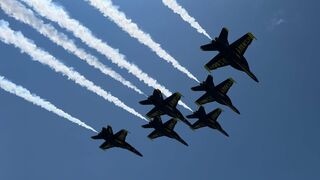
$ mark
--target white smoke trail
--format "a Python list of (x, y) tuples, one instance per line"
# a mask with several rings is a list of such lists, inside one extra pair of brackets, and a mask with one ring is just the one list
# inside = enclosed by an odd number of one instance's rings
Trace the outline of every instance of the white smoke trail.
[[(118, 52), (118, 50), (111, 47), (100, 39), (96, 38), (89, 29), (83, 26), (80, 22), (76, 20), (71, 18), (65, 10), (61, 7), (51, 2), (51, 0), (20, 0), (26, 3), (30, 6), (38, 13), (42, 16), (48, 19), (57, 23), (60, 27), (64, 28), (73, 33), (74, 36), (78, 37), (81, 41), (97, 51), (109, 59), (113, 63), (117, 65), (121, 68), (125, 68), (128, 72), (132, 74), (147, 85), (156, 89), (160, 89), (165, 96), (169, 96), (173, 93), (167, 89), (156, 81), (134, 64), (131, 63), (126, 60), (124, 55)], [(180, 100), (179, 104), (191, 111), (193, 110), (181, 101)]]
[(67, 113), (57, 107), (51, 103), (34, 94), (30, 93), (30, 91), (21, 86), (19, 86), (6, 79), (2, 76), (0, 76), (0, 88), (1, 88), (6, 91), (22, 98), (29, 102), (30, 102), (45, 109), (50, 112), (52, 112), (59, 116), (64, 118), (87, 129), (94, 131), (92, 132), (97, 132), (97, 131), (80, 120), (76, 118), (73, 117)]
[(6, 14), (18, 20), (31, 26), (40, 33), (45, 36), (58, 45), (62, 46), (66, 50), (72, 53), (92, 66), (99, 70), (104, 74), (111, 77), (116, 80), (120, 82), (124, 85), (134, 90), (140, 94), (145, 94), (130, 82), (125, 79), (119, 74), (103, 64), (94, 56), (85, 52), (85, 50), (77, 47), (72, 40), (71, 40), (64, 34), (57, 31), (53, 26), (49, 24), (45, 24), (42, 20), (35, 16), (33, 12), (25, 7), (24, 5), (19, 2), (15, 0), (0, 0), (0, 6)]
[(9, 26), (9, 23), (3, 20), (0, 20), (0, 40), (7, 44), (13, 45), (30, 56), (33, 60), (49, 66), (53, 70), (62, 74), (81, 86), (86, 88), (86, 89), (95, 93), (106, 100), (136, 116), (147, 121), (145, 117), (144, 117), (133, 109), (129, 107), (117, 98), (112, 95), (90, 81), (76, 71), (66, 66), (54, 57), (47, 52), (37, 47), (32, 41), (28, 39), (20, 32), (13, 31)]
[(181, 16), (182, 19), (187, 22), (194, 28), (198, 31), (197, 32), (202, 34), (209, 38), (210, 40), (212, 39), (207, 33), (199, 24), (194, 18), (190, 16), (186, 10), (182, 6), (178, 4), (176, 0), (162, 0), (163, 4), (169, 8), (175, 13)]
[(125, 14), (123, 12), (119, 11), (117, 7), (113, 5), (111, 0), (85, 0), (88, 1), (94, 7), (100, 11), (104, 16), (108, 18), (119, 26), (123, 31), (127, 32), (130, 36), (135, 38), (141, 43), (147, 46), (148, 47), (160, 57), (169, 63), (170, 63), (177, 69), (185, 74), (190, 78), (195, 80), (195, 81), (199, 82), (196, 77), (189, 72), (185, 67), (181, 66), (177, 60), (175, 59), (162, 48), (160, 44), (154, 41), (150, 35), (144, 32), (139, 28), (137, 24), (132, 21), (132, 20), (127, 18)]

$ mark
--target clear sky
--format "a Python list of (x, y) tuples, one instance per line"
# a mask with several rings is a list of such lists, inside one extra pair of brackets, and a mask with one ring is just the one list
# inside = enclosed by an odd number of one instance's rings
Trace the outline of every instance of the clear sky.
[[(313, 0), (306, 1), (290, 0), (178, 0), (212, 37), (217, 36), (223, 26), (229, 28), (229, 41), (232, 42), (247, 32), (252, 32), (257, 38), (248, 49), (245, 55), (252, 70), (261, 82), (257, 84), (245, 74), (228, 67), (216, 70), (212, 73), (216, 84), (231, 76), (237, 81), (228, 93), (241, 115), (237, 115), (227, 108), (214, 103), (205, 106), (208, 112), (219, 106), (225, 110), (218, 120), (231, 137), (227, 138), (213, 129), (204, 128), (193, 132), (182, 123), (177, 124), (176, 131), (190, 144), (189, 148), (168, 138), (161, 138), (151, 141), (146, 137), (151, 131), (140, 128), (145, 122), (106, 101), (39, 63), (31, 61), (29, 56), (12, 47), (0, 42), (0, 52), (2, 56), (0, 63), (0, 74), (17, 84), (21, 85), (100, 131), (102, 126), (112, 125), (115, 131), (125, 128), (131, 132), (126, 139), (143, 154), (143, 158), (121, 149), (111, 149), (105, 152), (98, 148), (101, 142), (90, 140), (93, 133), (0, 89), (0, 160), (0, 179), (8, 180), (25, 179), (44, 179), (48, 180), (65, 179), (151, 179), (155, 180), (170, 179), (239, 179), (280, 180), (320, 179), (320, 136), (319, 107), (320, 96), (318, 51), (320, 38), (320, 29), (318, 9), (320, 2)], [(202, 81), (209, 73), (202, 67), (217, 53), (200, 51), (199, 46), (210, 42), (206, 37), (198, 33), (163, 5), (161, 1), (139, 0), (132, 1), (118, 0), (113, 2), (175, 58)], [(179, 91), (184, 95), (183, 99), (193, 110), (198, 108), (193, 102), (202, 94), (189, 89), (197, 83), (175, 69), (103, 16), (95, 9), (83, 0), (72, 1), (55, 0), (67, 10), (72, 17), (80, 21), (98, 37), (102, 39), (125, 55), (129, 61), (134, 63), (172, 91)], [(12, 29), (20, 31), (38, 45), (56, 57), (111, 93), (142, 114), (147, 113), (152, 106), (140, 106), (137, 102), (146, 98), (107, 77), (53, 43), (28, 26), (8, 17), (1, 9), (0, 18), (8, 21)], [(153, 91), (124, 70), (117, 67), (69, 33), (51, 23), (74, 40), (76, 44), (96, 56), (103, 62), (117, 71), (149, 95)], [(191, 113), (180, 106), (181, 110), (185, 116)], [(163, 120), (170, 119), (164, 115)]]

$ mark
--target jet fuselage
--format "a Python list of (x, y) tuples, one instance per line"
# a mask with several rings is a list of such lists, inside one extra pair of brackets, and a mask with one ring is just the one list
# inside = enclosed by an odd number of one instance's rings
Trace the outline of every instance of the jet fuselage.
[(251, 72), (248, 65), (247, 61), (243, 55), (238, 53), (238, 51), (230, 46), (230, 45), (219, 41), (219, 39), (211, 43), (215, 43), (216, 46), (218, 51), (226, 58), (232, 67), (236, 69), (244, 72), (250, 75), (255, 77), (251, 77), (256, 80), (256, 78)]
[(174, 108), (165, 104), (163, 100), (162, 101), (156, 100), (157, 101), (152, 101), (155, 106), (156, 107), (163, 112), (171, 117), (181, 119), (179, 120), (183, 120), (185, 119), (181, 112), (178, 109), (174, 107)]
[(179, 136), (174, 131), (164, 126), (165, 125), (161, 122), (155, 122), (151, 121), (150, 123), (153, 127), (154, 129), (158, 131), (165, 136), (172, 138), (176, 138), (175, 139)]
[(229, 106), (230, 105), (232, 105), (230, 98), (225, 94), (219, 91), (220, 90), (213, 86), (206, 86), (206, 92), (210, 94), (213, 98), (216, 101), (221, 104)]

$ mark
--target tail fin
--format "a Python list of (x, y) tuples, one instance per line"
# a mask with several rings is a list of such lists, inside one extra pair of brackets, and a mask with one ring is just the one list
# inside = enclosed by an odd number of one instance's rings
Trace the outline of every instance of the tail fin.
[(228, 38), (228, 29), (224, 27), (224, 29), (223, 27), (218, 38), (220, 42), (224, 43), (225, 44), (229, 45)]
[(205, 81), (205, 84), (209, 86), (214, 86), (213, 77), (210, 75), (208, 75)]
[(113, 131), (111, 126), (108, 125), (107, 128), (103, 127), (100, 133), (99, 133), (95, 136), (90, 137), (93, 139), (105, 139), (103, 138), (111, 135), (113, 135)]
[(163, 99), (163, 97), (161, 91), (159, 89), (155, 89), (153, 92), (153, 96), (152, 94), (153, 97), (158, 99), (159, 97), (162, 101)]
[(150, 96), (149, 96), (147, 100), (140, 101), (139, 103), (143, 105), (151, 105), (153, 104), (153, 100), (157, 99), (158, 100), (162, 100), (163, 102), (163, 97), (161, 91), (158, 89), (156, 89), (152, 92), (154, 93)]
[(214, 78), (210, 75), (208, 75), (205, 81), (199, 84), (201, 85), (193, 87), (192, 86), (191, 90), (196, 91), (206, 91), (206, 86), (210, 86), (208, 87), (214, 86), (213, 79)]
[(203, 106), (200, 106), (198, 110), (193, 113), (193, 114), (186, 116), (188, 118), (200, 118), (201, 116), (206, 114), (205, 110)]

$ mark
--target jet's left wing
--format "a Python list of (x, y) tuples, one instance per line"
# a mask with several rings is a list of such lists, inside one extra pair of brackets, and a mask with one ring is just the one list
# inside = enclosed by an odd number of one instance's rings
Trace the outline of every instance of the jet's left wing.
[(163, 136), (164, 135), (160, 132), (156, 130), (155, 130), (149, 134), (148, 137), (148, 138), (153, 139)]
[(155, 107), (145, 115), (149, 118), (152, 118), (163, 115), (165, 113), (163, 112), (160, 110), (158, 109), (160, 108)]
[(104, 143), (100, 145), (100, 148), (104, 150), (114, 147), (114, 145), (113, 145), (109, 142), (105, 141), (107, 142), (104, 142)]
[(246, 34), (233, 43), (231, 44), (231, 48), (238, 52), (239, 54), (243, 55), (248, 47), (254, 39), (256, 39), (252, 33), (248, 33)]
[(201, 105), (211, 102), (215, 101), (215, 99), (208, 93), (206, 93), (198, 99), (196, 100), (196, 104)]
[(126, 137), (128, 133), (128, 131), (123, 129), (121, 130), (115, 134), (115, 137), (120, 140), (123, 141), (125, 141)]
[(205, 64), (204, 68), (210, 72), (212, 70), (222, 67), (229, 65), (230, 65), (230, 64), (222, 53), (220, 53), (217, 55), (206, 64)]
[(226, 94), (235, 81), (231, 78), (228, 78), (228, 79), (224, 81), (218, 85), (215, 87), (220, 90), (221, 93)]
[(164, 104), (166, 104), (170, 106), (171, 107), (176, 107), (179, 100), (180, 100), (181, 96), (181, 94), (179, 93), (175, 93), (173, 94), (169, 97), (164, 100)]

